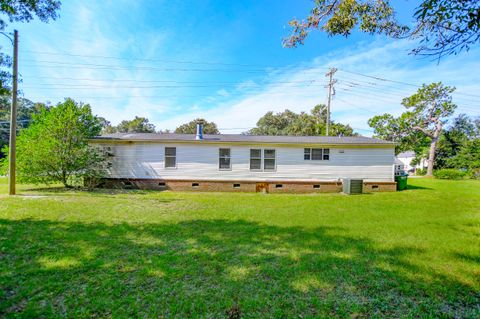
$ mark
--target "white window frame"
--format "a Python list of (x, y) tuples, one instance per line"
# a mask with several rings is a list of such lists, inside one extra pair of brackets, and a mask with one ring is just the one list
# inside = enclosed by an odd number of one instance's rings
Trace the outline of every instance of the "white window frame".
[[(263, 162), (262, 160), (263, 166), (263, 171), (271, 172), (275, 172), (276, 170), (277, 165), (276, 164), (276, 149), (270, 148), (266, 149), (263, 149)], [(265, 169), (265, 160), (272, 160), (274, 161), (274, 165), (273, 169)], [(273, 151), (274, 153), (274, 154), (273, 158), (266, 158), (265, 154), (266, 152), (267, 151)]]
[[(277, 150), (274, 148), (250, 148), (249, 151), (249, 163), (250, 171), (255, 172), (275, 172), (277, 169)], [(253, 159), (260, 160), (260, 168), (258, 169), (252, 169), (251, 166), (251, 160)], [(272, 169), (265, 169), (265, 159), (270, 160), (274, 160), (274, 168)], [(274, 157), (272, 158), (265, 158), (265, 151), (270, 151), (268, 150), (274, 151)], [(258, 157), (251, 157), (251, 150), (259, 150), (260, 152), (260, 156)]]
[[(304, 150), (303, 154), (304, 154), (304, 161), (330, 161), (330, 148), (314, 148), (316, 147), (311, 148), (305, 147)], [(321, 154), (320, 159), (313, 159), (313, 151), (314, 149), (319, 150), (321, 150)], [(307, 160), (305, 157), (308, 153), (309, 158)], [(325, 159), (325, 155), (329, 156), (328, 157), (328, 159)], [(325, 149), (328, 153), (329, 154), (325, 154)], [(306, 150), (309, 150), (309, 153), (306, 152)]]
[[(231, 148), (219, 148), (218, 151), (218, 167), (220, 171), (231, 171), (232, 169), (232, 159)], [(222, 168), (221, 165), (221, 159), (228, 159), (229, 161), (229, 167), (227, 168)], [(221, 154), (221, 150), (227, 150), (229, 151), (229, 155), (227, 156), (222, 156)]]
[[(249, 167), (250, 171), (259, 172), (263, 170), (263, 161), (262, 159), (263, 149), (259, 148), (250, 148), (249, 151)], [(260, 168), (256, 168), (252, 169), (251, 160), (253, 159), (260, 160)], [(259, 150), (260, 152), (260, 156), (258, 157), (252, 157), (251, 152), (253, 150)]]
[[(177, 147), (171, 147), (169, 146), (167, 147), (168, 146), (164, 147), (164, 168), (167, 169), (177, 169), (177, 164), (178, 166), (177, 159)], [(167, 158), (174, 158), (175, 160), (175, 166), (167, 166)], [(170, 155), (167, 155), (167, 149), (173, 149), (175, 150), (175, 154), (174, 156)]]

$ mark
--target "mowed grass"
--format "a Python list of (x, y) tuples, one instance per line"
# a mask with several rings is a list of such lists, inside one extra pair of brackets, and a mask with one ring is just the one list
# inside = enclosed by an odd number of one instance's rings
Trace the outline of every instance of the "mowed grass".
[[(338, 194), (284, 195), (131, 191), (67, 191), (60, 189), (29, 189), (25, 185), (17, 197), (0, 196), (0, 317), (13, 318), (221, 318), (240, 314), (245, 318), (402, 317), (478, 318), (480, 314), (480, 182), (409, 179), (410, 189), (402, 192), (352, 196)], [(6, 194), (6, 183), (2, 179), (1, 191)]]

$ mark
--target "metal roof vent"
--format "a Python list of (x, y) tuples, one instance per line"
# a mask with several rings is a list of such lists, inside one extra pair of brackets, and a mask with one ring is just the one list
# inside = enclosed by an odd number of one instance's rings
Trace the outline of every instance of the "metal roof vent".
[(195, 139), (198, 140), (203, 140), (203, 124), (199, 123), (197, 123), (196, 130), (196, 135)]

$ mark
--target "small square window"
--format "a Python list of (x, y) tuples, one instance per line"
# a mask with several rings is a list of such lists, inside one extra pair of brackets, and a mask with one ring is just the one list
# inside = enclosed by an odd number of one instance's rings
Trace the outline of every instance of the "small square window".
[(240, 184), (233, 184), (233, 188), (240, 188)]
[(265, 159), (264, 162), (264, 170), (271, 170), (269, 171), (275, 170), (275, 159)]
[(250, 152), (250, 157), (255, 158), (261, 158), (261, 149), (251, 149)]
[(311, 158), (313, 160), (322, 160), (322, 149), (312, 149), (312, 153)]
[(380, 187), (377, 185), (372, 185), (372, 189), (377, 189)]
[(323, 160), (329, 160), (329, 149), (323, 149)]
[(276, 183), (275, 188), (280, 189), (278, 188), (283, 188), (283, 185), (281, 184), (277, 184)]
[(314, 187), (312, 188), (316, 189), (320, 189), (320, 185), (318, 184), (316, 184), (312, 186)]
[(165, 167), (168, 168), (175, 168), (176, 164), (176, 160), (175, 157), (166, 157), (165, 160)]
[(261, 168), (261, 159), (253, 159), (253, 157), (250, 161), (250, 169), (253, 170), (260, 170)]
[(310, 160), (311, 158), (311, 149), (309, 148), (305, 148), (304, 151), (304, 160)]
[(198, 188), (199, 187), (199, 183), (192, 183), (192, 187), (194, 188)]
[(159, 182), (158, 185), (160, 187), (166, 187), (166, 183), (164, 182)]

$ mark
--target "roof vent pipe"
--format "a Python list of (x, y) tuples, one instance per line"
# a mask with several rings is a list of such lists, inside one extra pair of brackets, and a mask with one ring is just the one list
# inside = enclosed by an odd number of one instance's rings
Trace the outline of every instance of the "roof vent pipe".
[(203, 124), (199, 123), (197, 123), (196, 128), (196, 135), (195, 139), (198, 140), (203, 140)]

